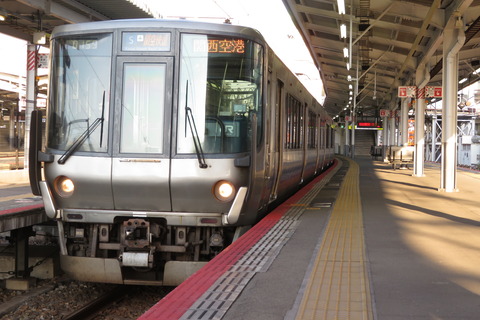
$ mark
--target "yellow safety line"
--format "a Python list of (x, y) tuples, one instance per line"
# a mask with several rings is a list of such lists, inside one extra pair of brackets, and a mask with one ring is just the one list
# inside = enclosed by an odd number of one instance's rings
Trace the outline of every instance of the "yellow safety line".
[(18, 195), (6, 197), (0, 197), (0, 202), (4, 202), (12, 200), (21, 199), (23, 199), (33, 197), (33, 194), (29, 193), (25, 194)]
[(361, 204), (359, 188), (359, 169), (358, 164), (348, 159), (350, 166), (340, 190), (329, 221), (326, 228), (324, 236), (302, 299), (296, 319), (373, 319), (373, 312), (366, 261)]

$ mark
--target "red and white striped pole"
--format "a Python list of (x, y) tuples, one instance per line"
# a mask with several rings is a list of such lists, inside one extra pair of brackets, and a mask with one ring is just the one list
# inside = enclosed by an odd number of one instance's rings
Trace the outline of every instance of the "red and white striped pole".
[(31, 112), (35, 109), (36, 105), (36, 84), (37, 62), (37, 54), (36, 45), (32, 44), (27, 44), (27, 64), (26, 87), (26, 99), (25, 122), (24, 152), (24, 166), (26, 170), (28, 168), (29, 146), (30, 134)]
[(425, 87), (417, 88), (417, 94), (415, 114), (415, 141), (414, 164), (414, 171), (413, 175), (419, 177), (424, 176), (424, 157), (425, 135), (425, 127), (424, 129), (425, 121)]

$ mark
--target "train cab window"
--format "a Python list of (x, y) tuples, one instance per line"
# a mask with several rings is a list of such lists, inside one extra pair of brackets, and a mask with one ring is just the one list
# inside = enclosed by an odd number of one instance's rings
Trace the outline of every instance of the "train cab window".
[(49, 107), (49, 125), (47, 146), (52, 149), (67, 150), (82, 137), (86, 137), (76, 150), (92, 152), (107, 152), (109, 112), (109, 97), (111, 78), (112, 40), (112, 34), (96, 34), (71, 37), (59, 37), (52, 41), (52, 54)]
[(177, 154), (195, 153), (194, 140), (199, 141), (204, 153), (237, 153), (251, 150), (252, 121), (254, 113), (257, 118), (257, 133), (261, 134), (263, 49), (260, 45), (247, 39), (222, 37), (194, 34), (183, 34), (181, 38), (179, 95), (177, 127)]

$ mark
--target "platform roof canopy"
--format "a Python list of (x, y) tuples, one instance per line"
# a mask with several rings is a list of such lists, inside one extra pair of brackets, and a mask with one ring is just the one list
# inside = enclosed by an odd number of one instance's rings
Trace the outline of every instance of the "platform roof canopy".
[[(323, 79), (327, 96), (324, 106), (332, 116), (339, 114), (350, 102), (349, 85), (355, 86), (355, 81), (348, 81), (348, 75), (357, 80), (357, 68), (359, 89), (356, 100), (358, 109), (366, 115), (375, 115), (377, 110), (381, 108), (391, 109), (398, 105), (397, 92), (398, 86), (415, 85), (415, 73), (420, 63), (427, 63), (431, 79), (428, 85), (441, 86), (443, 49), (442, 44), (443, 30), (448, 22), (461, 24), (466, 34), (466, 41), (460, 52), (459, 79), (468, 78), (458, 87), (460, 88), (478, 80), (480, 75), (474, 72), (480, 67), (480, 20), (480, 0), (344, 0), (345, 12), (339, 13), (339, 0), (283, 0), (292, 17), (304, 38)], [(100, 20), (132, 18), (146, 18), (155, 16), (146, 8), (141, 8), (127, 0), (9, 0), (0, 2), (0, 15), (6, 19), (0, 22), (0, 32), (32, 42), (34, 33), (40, 30), (50, 33), (55, 26), (70, 23)], [(346, 39), (341, 37), (340, 29), (342, 24), (346, 25), (347, 35)], [(349, 50), (349, 58), (344, 57), (344, 48)], [(347, 62), (352, 62), (348, 71)], [(350, 48), (350, 36), (353, 44)]]
[[(416, 70), (420, 64), (425, 63), (430, 77), (429, 86), (442, 86), (443, 31), (447, 23), (455, 23), (465, 30), (466, 40), (459, 54), (459, 79), (468, 79), (459, 85), (459, 89), (480, 79), (480, 74), (474, 72), (480, 68), (480, 0), (361, 0), (284, 0), (304, 37), (315, 61), (321, 72), (327, 92), (326, 109), (333, 115), (338, 114), (349, 102), (349, 86), (348, 75), (355, 79), (358, 71), (358, 86), (357, 105), (361, 113), (372, 114), (380, 108), (391, 109), (398, 106), (398, 86), (416, 85)], [(342, 39), (340, 31), (342, 23), (347, 27), (347, 37)], [(344, 48), (351, 49), (349, 53), (352, 59), (344, 58)], [(340, 8), (343, 2), (345, 7), (343, 15)], [(352, 62), (348, 71), (346, 65), (348, 61)], [(350, 36), (353, 40), (350, 48)]]

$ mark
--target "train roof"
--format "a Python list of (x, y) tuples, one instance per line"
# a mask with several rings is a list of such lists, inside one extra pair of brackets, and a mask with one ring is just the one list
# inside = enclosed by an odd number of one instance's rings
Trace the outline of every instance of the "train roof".
[(99, 32), (120, 29), (136, 29), (140, 28), (145, 29), (164, 28), (169, 29), (202, 30), (207, 32), (220, 33), (232, 33), (241, 34), (247, 37), (260, 40), (265, 43), (265, 40), (259, 31), (253, 28), (249, 27), (224, 23), (223, 24), (217, 23), (203, 22), (187, 20), (144, 19), (125, 19), (121, 20), (111, 20), (62, 25), (54, 28), (51, 37), (53, 38), (71, 32), (86, 33), (94, 31)]

